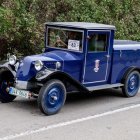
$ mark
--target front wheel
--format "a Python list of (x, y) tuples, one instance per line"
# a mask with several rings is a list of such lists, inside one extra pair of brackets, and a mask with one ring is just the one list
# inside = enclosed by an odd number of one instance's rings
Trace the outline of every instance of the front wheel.
[(41, 89), (39, 93), (38, 100), (38, 105), (41, 111), (46, 115), (51, 115), (55, 114), (60, 111), (60, 110), (64, 104), (66, 99), (66, 90), (64, 85), (61, 81), (57, 80), (51, 80), (47, 82)]
[(140, 75), (138, 71), (134, 71), (130, 73), (126, 76), (124, 83), (124, 87), (122, 87), (122, 91), (124, 95), (124, 96), (128, 97), (132, 97), (136, 95), (139, 89), (140, 83)]

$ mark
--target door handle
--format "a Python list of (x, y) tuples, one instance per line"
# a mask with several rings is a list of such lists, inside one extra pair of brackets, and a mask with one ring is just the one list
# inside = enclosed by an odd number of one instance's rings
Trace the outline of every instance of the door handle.
[(110, 55), (105, 55), (105, 57), (110, 58)]

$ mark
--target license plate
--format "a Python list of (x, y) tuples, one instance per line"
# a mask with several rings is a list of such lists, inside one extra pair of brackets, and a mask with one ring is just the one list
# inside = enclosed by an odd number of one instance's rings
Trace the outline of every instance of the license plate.
[(22, 97), (27, 98), (29, 98), (29, 91), (19, 90), (15, 88), (11, 87), (10, 86), (9, 93), (9, 94)]

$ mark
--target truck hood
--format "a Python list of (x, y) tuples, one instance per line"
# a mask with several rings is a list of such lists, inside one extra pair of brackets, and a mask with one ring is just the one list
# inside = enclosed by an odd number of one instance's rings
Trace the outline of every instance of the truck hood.
[(64, 66), (66, 62), (71, 61), (77, 61), (81, 60), (80, 57), (81, 56), (78, 56), (72, 53), (63, 51), (50, 51), (52, 52), (47, 52), (37, 55), (28, 56), (23, 59), (20, 63), (19, 67), (17, 71), (17, 79), (20, 80), (21, 80), (25, 81), (30, 79), (34, 76), (35, 76), (37, 72), (34, 67), (34, 62), (37, 60), (41, 60), (47, 68), (55, 69), (55, 63), (57, 62), (61, 62), (61, 66), (62, 65), (60, 70), (64, 71)]
[(72, 53), (63, 51), (50, 51), (52, 52), (48, 52), (37, 55), (29, 56), (27, 56), (31, 58), (30, 59), (34, 61), (39, 59), (43, 61), (62, 61), (66, 60), (64, 61), (73, 60), (80, 60), (80, 57), (79, 57)]

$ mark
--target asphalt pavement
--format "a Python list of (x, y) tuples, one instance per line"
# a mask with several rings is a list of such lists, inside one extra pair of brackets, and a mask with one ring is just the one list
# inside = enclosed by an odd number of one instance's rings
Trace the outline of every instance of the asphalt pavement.
[(140, 90), (136, 97), (131, 98), (127, 98), (123, 97), (120, 90), (112, 89), (104, 90), (94, 92), (90, 94), (74, 93), (68, 95), (66, 102), (64, 106), (61, 111), (57, 114), (52, 116), (46, 116), (40, 112), (37, 106), (37, 101), (34, 99), (29, 100), (21, 98), (17, 98), (14, 102), (4, 104), (0, 103), (0, 140), (8, 140), (12, 139), (17, 140), (74, 140), (139, 140), (140, 138)]

